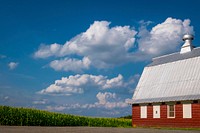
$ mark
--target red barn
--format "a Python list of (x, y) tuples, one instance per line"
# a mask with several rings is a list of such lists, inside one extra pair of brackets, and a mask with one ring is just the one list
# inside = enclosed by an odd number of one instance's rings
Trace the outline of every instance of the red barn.
[(184, 35), (183, 39), (185, 42), (181, 49), (181, 51), (176, 53), (154, 58), (151, 64), (145, 67), (137, 86), (134, 92), (131, 104), (132, 104), (132, 122), (133, 126), (151, 126), (184, 127), (200, 127), (200, 48), (194, 48), (192, 44), (193, 36), (191, 35)]

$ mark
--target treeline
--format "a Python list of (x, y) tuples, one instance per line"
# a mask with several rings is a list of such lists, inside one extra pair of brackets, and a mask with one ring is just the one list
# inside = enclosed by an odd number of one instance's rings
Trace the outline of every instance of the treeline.
[(132, 115), (128, 115), (128, 116), (119, 117), (119, 118), (128, 119), (132, 119)]
[(80, 116), (71, 115), (67, 114), (56, 113), (45, 111), (33, 109), (21, 108), (17, 108), (5, 106), (0, 106), (0, 125), (19, 126), (85, 126), (104, 127), (130, 127), (132, 126), (131, 121), (130, 119), (109, 118), (95, 118)]

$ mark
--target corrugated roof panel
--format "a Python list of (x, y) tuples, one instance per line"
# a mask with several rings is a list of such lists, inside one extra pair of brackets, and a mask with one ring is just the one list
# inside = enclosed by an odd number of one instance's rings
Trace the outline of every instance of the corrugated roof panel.
[[(196, 69), (195, 65), (192, 65), (191, 72), (191, 73), (190, 77), (191, 75), (190, 80), (194, 80), (196, 74), (195, 73)], [(193, 63), (196, 63), (198, 61), (196, 59), (198, 58), (194, 58)]]
[[(200, 66), (200, 62), (197, 61), (196, 63), (197, 65), (196, 64), (197, 72)], [(196, 74), (195, 78), (196, 76), (197, 78), (195, 79), (200, 79), (200, 74)]]
[[(136, 101), (144, 101), (155, 102), (155, 100), (160, 101), (164, 99), (172, 100), (186, 100), (186, 98), (194, 99), (199, 98), (200, 98), (200, 57), (192, 57), (194, 58), (190, 58), (173, 62), (168, 62), (168, 63), (151, 66), (145, 67), (140, 80), (133, 96), (133, 100)], [(189, 95), (190, 97), (187, 96)]]

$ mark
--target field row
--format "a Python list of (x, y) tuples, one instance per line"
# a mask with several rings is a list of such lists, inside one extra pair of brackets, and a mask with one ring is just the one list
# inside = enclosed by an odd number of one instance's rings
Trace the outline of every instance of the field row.
[(5, 106), (0, 106), (0, 125), (19, 126), (87, 126), (106, 127), (131, 127), (131, 119), (108, 118), (93, 118), (89, 117), (77, 116), (66, 114), (56, 113), (45, 111), (33, 109), (21, 108), (16, 108)]

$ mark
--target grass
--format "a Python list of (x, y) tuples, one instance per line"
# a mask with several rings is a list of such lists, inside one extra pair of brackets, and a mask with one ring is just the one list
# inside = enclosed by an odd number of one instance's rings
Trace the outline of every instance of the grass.
[(0, 125), (19, 126), (84, 126), (103, 127), (132, 127), (131, 119), (115, 118), (95, 118), (80, 116), (71, 115), (67, 114), (56, 113), (45, 111), (33, 109), (23, 108), (17, 108), (6, 106), (0, 106)]

